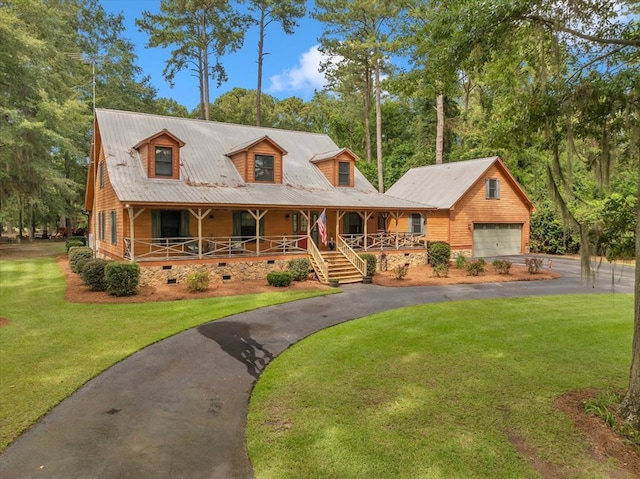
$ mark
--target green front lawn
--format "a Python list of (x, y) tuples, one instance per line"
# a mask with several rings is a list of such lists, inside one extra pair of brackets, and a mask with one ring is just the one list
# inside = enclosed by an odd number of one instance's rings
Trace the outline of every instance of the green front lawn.
[(139, 304), (115, 304), (103, 305), (66, 303), (64, 299), (64, 279), (54, 259), (50, 257), (0, 262), (0, 316), (9, 320), (9, 325), (0, 329), (0, 450), (54, 406), (90, 379), (120, 360), (149, 345), (186, 329), (217, 319), (245, 311), (322, 294), (327, 294), (328, 290), (307, 290), (182, 301)]
[[(567, 478), (609, 478), (613, 465), (599, 463), (592, 457), (582, 436), (553, 404), (555, 398), (568, 391), (585, 388), (624, 389), (628, 381), (633, 320), (633, 295), (588, 295), (456, 302), (409, 307), (365, 318), (322, 331), (287, 350), (266, 368), (259, 380), (251, 400), (247, 434), (250, 454), (258, 479), (303, 478), (307, 479), (540, 478), (532, 465), (536, 461)], [(518, 453), (513, 444), (524, 445), (527, 454)]]

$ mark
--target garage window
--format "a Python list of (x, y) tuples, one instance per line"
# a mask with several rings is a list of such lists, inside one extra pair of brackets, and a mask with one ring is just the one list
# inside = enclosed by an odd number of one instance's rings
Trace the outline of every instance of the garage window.
[(500, 183), (498, 179), (487, 178), (485, 182), (486, 186), (486, 199), (500, 199)]

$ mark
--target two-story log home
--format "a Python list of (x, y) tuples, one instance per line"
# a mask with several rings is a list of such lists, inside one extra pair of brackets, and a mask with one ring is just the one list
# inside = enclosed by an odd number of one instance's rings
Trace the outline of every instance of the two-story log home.
[[(192, 270), (206, 268), (223, 279), (265, 278), (267, 270), (285, 269), (288, 259), (298, 256), (309, 257), (320, 280), (360, 281), (367, 270), (358, 252), (386, 252), (401, 262), (424, 261), (426, 254), (425, 234), (400, 229), (401, 219), (419, 217), (424, 225), (430, 205), (379, 193), (358, 170), (354, 153), (335, 144), (327, 135), (101, 109), (97, 109), (84, 208), (90, 212), (89, 240), (98, 257), (138, 261), (143, 269), (143, 281), (178, 282)], [(326, 243), (322, 239), (323, 228), (326, 232)]]

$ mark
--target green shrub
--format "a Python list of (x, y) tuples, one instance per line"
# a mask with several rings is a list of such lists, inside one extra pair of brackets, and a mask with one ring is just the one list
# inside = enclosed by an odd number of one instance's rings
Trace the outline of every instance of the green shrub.
[(470, 276), (477, 276), (485, 271), (486, 261), (482, 258), (469, 261), (466, 266), (467, 274)]
[(106, 291), (107, 286), (105, 276), (105, 266), (111, 261), (104, 259), (98, 258), (94, 258), (89, 260), (85, 263), (80, 275), (84, 283), (93, 291)]
[(66, 241), (65, 245), (67, 253), (69, 253), (70, 248), (75, 247), (82, 247), (86, 246), (86, 242), (84, 238), (82, 237), (72, 237)]
[(406, 265), (399, 265), (394, 268), (394, 274), (396, 279), (400, 280), (404, 278), (408, 273), (408, 266)]
[(303, 281), (307, 279), (309, 272), (311, 268), (311, 262), (306, 258), (295, 258), (288, 261), (288, 270), (291, 274), (293, 281)]
[(105, 280), (107, 284), (107, 291), (111, 294), (117, 296), (130, 296), (136, 294), (140, 278), (140, 268), (138, 264), (134, 262), (109, 262), (105, 267)]
[(274, 271), (267, 274), (267, 281), (269, 285), (276, 287), (286, 287), (291, 285), (292, 279), (292, 274), (287, 271)]
[(93, 258), (93, 253), (92, 249), (87, 247), (81, 246), (76, 246), (70, 248), (68, 256), (71, 270), (76, 274), (80, 274), (86, 262)]
[(434, 242), (429, 244), (428, 248), (428, 252), (429, 262), (434, 267), (440, 264), (449, 263), (451, 256), (451, 252), (450, 245), (445, 242)]
[(189, 292), (193, 293), (206, 291), (208, 288), (210, 280), (208, 272), (204, 271), (205, 272), (194, 272), (188, 275), (187, 280), (187, 287)]
[(375, 274), (377, 265), (377, 259), (375, 255), (370, 253), (362, 253), (358, 256), (366, 261), (366, 276), (372, 276)]
[(455, 265), (456, 269), (463, 269), (466, 267), (467, 259), (464, 255), (465, 254), (458, 254), (455, 259)]
[(494, 269), (498, 274), (507, 275), (509, 274), (512, 264), (509, 260), (505, 260), (495, 259), (492, 264)]
[(448, 277), (449, 270), (449, 266), (447, 263), (443, 263), (435, 266), (433, 268), (434, 275), (437, 277)]
[(527, 267), (529, 274), (534, 274), (538, 273), (543, 264), (543, 259), (539, 258), (526, 258), (525, 260), (525, 264)]

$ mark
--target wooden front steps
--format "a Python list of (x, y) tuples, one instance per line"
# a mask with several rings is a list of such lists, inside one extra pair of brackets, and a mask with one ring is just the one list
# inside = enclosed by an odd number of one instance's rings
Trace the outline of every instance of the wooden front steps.
[(339, 284), (344, 284), (362, 282), (364, 277), (343, 254), (337, 251), (328, 251), (320, 253), (328, 267), (328, 280), (337, 280)]

